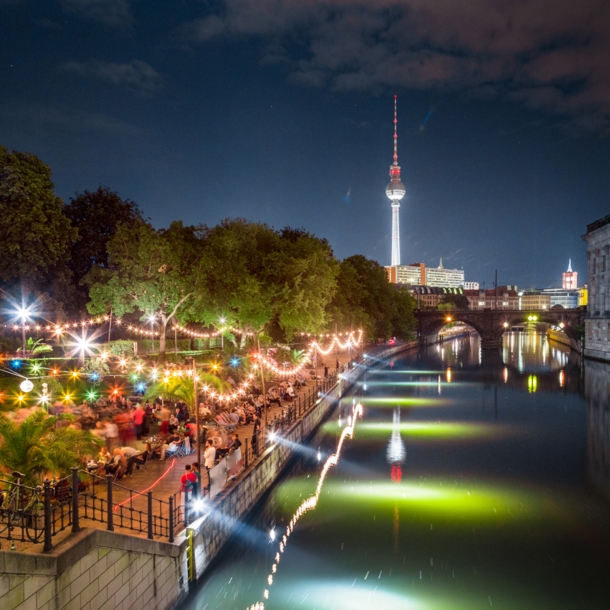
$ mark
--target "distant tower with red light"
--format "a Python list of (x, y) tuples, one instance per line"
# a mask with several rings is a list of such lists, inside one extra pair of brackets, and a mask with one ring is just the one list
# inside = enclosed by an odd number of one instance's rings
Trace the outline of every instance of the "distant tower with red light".
[(578, 273), (573, 271), (571, 267), (571, 260), (570, 258), (567, 271), (562, 274), (562, 288), (569, 290), (574, 290), (578, 288), (578, 283), (577, 279)]
[(400, 266), (400, 231), (399, 218), (400, 202), (403, 198), (405, 194), (405, 187), (401, 180), (401, 169), (398, 163), (397, 140), (397, 97), (395, 94), (394, 99), (394, 148), (393, 163), (390, 167), (389, 175), (391, 179), (386, 188), (386, 195), (391, 200), (392, 214), (392, 237), (391, 266)]

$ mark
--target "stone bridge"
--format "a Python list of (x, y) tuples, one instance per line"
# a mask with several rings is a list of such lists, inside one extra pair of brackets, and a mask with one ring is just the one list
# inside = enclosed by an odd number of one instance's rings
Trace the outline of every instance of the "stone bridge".
[(512, 326), (536, 323), (547, 323), (561, 328), (566, 335), (574, 341), (579, 342), (580, 336), (577, 329), (584, 323), (586, 312), (585, 307), (574, 309), (525, 310), (458, 310), (448, 311), (426, 310), (417, 310), (415, 314), (418, 321), (418, 333), (421, 340), (427, 336), (435, 334), (449, 322), (461, 322), (468, 325), (478, 332), (481, 338), (481, 349), (497, 349), (501, 344), (502, 335)]

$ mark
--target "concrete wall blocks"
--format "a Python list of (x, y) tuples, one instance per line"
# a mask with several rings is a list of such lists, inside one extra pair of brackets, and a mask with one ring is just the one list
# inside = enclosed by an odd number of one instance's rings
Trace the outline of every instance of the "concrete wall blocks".
[(50, 554), (44, 556), (0, 552), (0, 563), (5, 569), (0, 575), (0, 609), (5, 610), (107, 610), (126, 609), (166, 610), (177, 605), (187, 595), (186, 560), (186, 539), (177, 539), (175, 544), (156, 542), (98, 530), (84, 530), (62, 544)]

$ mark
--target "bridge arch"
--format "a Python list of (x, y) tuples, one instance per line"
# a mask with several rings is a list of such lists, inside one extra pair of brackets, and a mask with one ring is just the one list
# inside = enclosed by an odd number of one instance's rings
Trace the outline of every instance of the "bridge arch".
[(512, 325), (531, 322), (534, 315), (536, 322), (547, 323), (560, 328), (572, 341), (579, 342), (578, 326), (584, 321), (585, 313), (584, 308), (568, 309), (547, 310), (459, 310), (446, 311), (430, 310), (420, 310), (416, 311), (419, 332), (422, 339), (436, 333), (450, 321), (458, 321), (468, 325), (478, 332), (481, 338), (482, 349), (494, 349), (500, 346), (502, 336)]

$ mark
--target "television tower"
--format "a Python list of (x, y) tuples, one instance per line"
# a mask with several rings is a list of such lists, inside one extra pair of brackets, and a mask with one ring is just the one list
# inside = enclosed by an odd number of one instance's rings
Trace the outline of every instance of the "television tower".
[(401, 169), (398, 163), (397, 140), (397, 95), (394, 95), (394, 148), (393, 163), (390, 167), (389, 175), (391, 179), (386, 188), (386, 195), (391, 200), (392, 214), (392, 237), (391, 266), (396, 266), (400, 265), (400, 233), (399, 218), (400, 202), (403, 198), (405, 194), (405, 187), (400, 178), (400, 173)]

